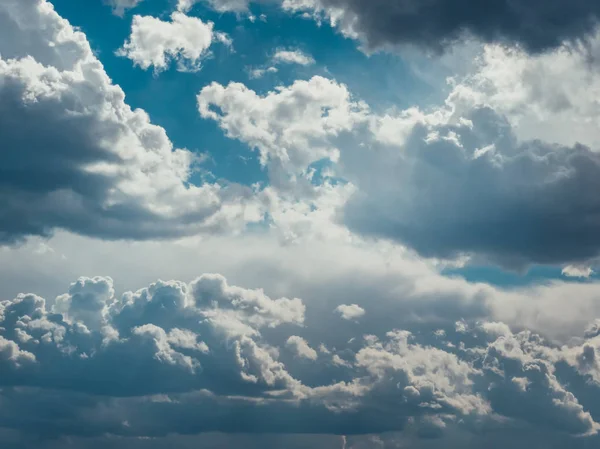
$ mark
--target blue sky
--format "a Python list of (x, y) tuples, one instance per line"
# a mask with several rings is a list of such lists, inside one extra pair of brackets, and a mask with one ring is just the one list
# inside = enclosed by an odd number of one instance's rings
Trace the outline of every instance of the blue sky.
[[(130, 18), (133, 14), (148, 15), (167, 19), (173, 8), (172, 1), (155, 1), (142, 3), (134, 10), (128, 11), (125, 19), (115, 16), (108, 7), (100, 2), (84, 3), (67, 0), (53, 2), (58, 12), (84, 31), (112, 79), (123, 88), (131, 106), (145, 109), (155, 123), (165, 128), (174, 144), (194, 151), (209, 152), (214, 164), (207, 167), (215, 176), (246, 184), (265, 181), (256, 157), (236, 142), (225, 138), (215, 125), (198, 117), (194, 96), (204, 86), (214, 81), (224, 84), (231, 82), (243, 82), (257, 92), (264, 93), (279, 85), (285, 85), (297, 79), (307, 79), (318, 74), (328, 74), (341, 82), (348, 84), (356, 95), (368, 101), (375, 107), (402, 107), (420, 101), (430, 93), (430, 87), (413, 73), (400, 57), (388, 54), (364, 55), (351, 40), (346, 39), (326, 24), (319, 25), (311, 20), (285, 14), (275, 8), (253, 5), (251, 10), (256, 19), (253, 23), (246, 18), (238, 19), (234, 13), (218, 13), (201, 4), (194, 5), (193, 14), (215, 24), (215, 29), (229, 34), (234, 42), (234, 53), (222, 46), (211, 49), (213, 56), (204, 63), (200, 72), (182, 75), (173, 67), (157, 76), (151, 71), (132, 67), (131, 62), (114, 54), (130, 34)], [(316, 64), (308, 67), (296, 66), (283, 67), (275, 74), (268, 74), (260, 79), (249, 79), (248, 70), (254, 67), (269, 66), (269, 56), (279, 47), (301, 49), (315, 58)], [(260, 14), (265, 14), (267, 21), (259, 20)]]
[(0, 448), (245, 448), (365, 449), (594, 448), (600, 444), (600, 283), (597, 270), (600, 251), (600, 127), (599, 95), (600, 9), (595, 2), (500, 2), (485, 10), (477, 0), (375, 0), (197, 1), (188, 9), (185, 0), (5, 0), (0, 7)]

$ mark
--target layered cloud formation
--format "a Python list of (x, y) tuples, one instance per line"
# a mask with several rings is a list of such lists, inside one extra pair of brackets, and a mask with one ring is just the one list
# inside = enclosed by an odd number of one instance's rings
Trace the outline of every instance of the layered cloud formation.
[[(271, 298), (261, 290), (231, 286), (222, 275), (205, 274), (190, 283), (161, 281), (117, 297), (110, 277), (80, 278), (50, 304), (42, 298), (28, 293), (3, 302), (0, 307), (3, 422), (13, 429), (40, 435), (55, 432), (78, 435), (162, 436), (171, 433), (191, 434), (208, 431), (367, 434), (412, 429), (422, 435), (438, 436), (449, 426), (471, 432), (485, 427), (515, 429), (525, 426), (590, 437), (598, 432), (596, 397), (600, 371), (596, 353), (600, 348), (600, 334), (594, 322), (576, 339), (561, 345), (493, 319), (494, 302), (503, 300), (490, 290), (470, 291), (462, 280), (445, 285), (433, 276), (420, 288), (422, 275), (413, 278), (415, 292), (404, 298), (371, 297), (352, 307), (321, 299)], [(59, 393), (62, 399), (52, 408), (35, 406), (40, 401), (50, 401)], [(350, 311), (362, 310), (360, 321), (344, 322)], [(31, 408), (26, 415), (13, 415), (15, 405)], [(438, 284), (438, 292), (434, 297), (422, 287)], [(73, 418), (60, 424), (67, 405)], [(433, 315), (435, 304), (446, 307)], [(459, 302), (443, 295), (461, 295)], [(260, 419), (248, 419), (260, 411)], [(326, 324), (339, 320), (333, 329)], [(410, 314), (397, 313), (404, 307)]]
[[(187, 100), (200, 122), (243, 150), (240, 160), (252, 155), (265, 178), (251, 186), (199, 174), (200, 167), (222, 148), (208, 149), (208, 156), (177, 146), (143, 109), (131, 109), (121, 88), (113, 83), (85, 35), (57, 13), (48, 0), (4, 0), (0, 6), (0, 446), (9, 448), (176, 447), (446, 448), (590, 448), (600, 445), (600, 292), (593, 265), (600, 251), (599, 220), (600, 145), (597, 64), (600, 46), (595, 2), (518, 2), (400, 1), (393, 2), (289, 1), (269, 6), (280, 13), (305, 12), (304, 18), (326, 19), (345, 35), (362, 41), (365, 49), (399, 51), (406, 43), (437, 52), (460, 48), (465, 38), (478, 48), (473, 66), (449, 79), (439, 101), (391, 108), (365, 101), (321, 63), (324, 53), (299, 43), (266, 45), (247, 86), (238, 72), (198, 82), (215, 43), (234, 47), (239, 21), (227, 27), (193, 15), (199, 1), (181, 0), (162, 15), (150, 15), (141, 0), (107, 2), (108, 17), (134, 15), (112, 57), (159, 84), (164, 77), (180, 76), (195, 89)], [(448, 266), (464, 270), (481, 261), (516, 271), (541, 263), (558, 271), (554, 279), (522, 286), (497, 286), (442, 274)], [(251, 14), (248, 1), (207, 2), (219, 13)], [(302, 69), (311, 75), (290, 79), (280, 73)], [(267, 71), (279, 79), (268, 86)]]

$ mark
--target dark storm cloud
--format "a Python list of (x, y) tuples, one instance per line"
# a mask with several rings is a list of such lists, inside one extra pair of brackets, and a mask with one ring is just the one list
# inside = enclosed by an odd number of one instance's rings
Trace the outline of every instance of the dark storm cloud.
[(400, 44), (414, 44), (436, 50), (440, 50), (466, 35), (470, 35), (487, 42), (503, 42), (520, 45), (530, 52), (540, 52), (560, 45), (564, 42), (585, 39), (596, 26), (600, 15), (600, 2), (583, 0), (358, 0), (322, 0), (319, 4), (326, 8), (342, 9), (341, 27), (349, 26), (361, 36), (371, 48)]

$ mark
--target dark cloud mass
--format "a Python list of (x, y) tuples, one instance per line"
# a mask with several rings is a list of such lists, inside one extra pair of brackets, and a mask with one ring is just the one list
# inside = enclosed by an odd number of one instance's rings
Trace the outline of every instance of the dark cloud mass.
[(596, 27), (600, 14), (600, 2), (583, 0), (394, 0), (322, 0), (318, 3), (326, 9), (342, 10), (340, 26), (352, 29), (372, 48), (400, 44), (414, 44), (436, 50), (440, 50), (466, 35), (470, 35), (487, 42), (502, 42), (521, 45), (526, 50), (535, 53), (559, 46), (564, 41), (574, 41), (586, 38)]
[(417, 125), (399, 152), (395, 148), (374, 153), (371, 170), (363, 170), (355, 177), (363, 188), (345, 207), (345, 223), (356, 231), (398, 240), (411, 246), (421, 254), (430, 257), (451, 258), (461, 254), (475, 254), (510, 267), (535, 263), (566, 263), (594, 258), (600, 251), (600, 203), (595, 193), (600, 186), (600, 156), (583, 145), (568, 147), (540, 141), (519, 142), (506, 118), (487, 107), (477, 107), (464, 116), (468, 122), (432, 127)]

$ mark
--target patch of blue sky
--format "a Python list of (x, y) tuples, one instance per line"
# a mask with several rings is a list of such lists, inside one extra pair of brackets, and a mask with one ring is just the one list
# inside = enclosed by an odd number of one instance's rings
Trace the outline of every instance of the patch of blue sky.
[(599, 273), (594, 273), (588, 278), (569, 277), (562, 274), (562, 268), (557, 266), (551, 266), (537, 265), (531, 266), (525, 273), (504, 270), (496, 266), (476, 265), (469, 265), (459, 268), (447, 268), (442, 271), (443, 275), (461, 277), (470, 282), (480, 282), (489, 284), (504, 288), (519, 287), (546, 284), (557, 280), (569, 282), (586, 282), (597, 281), (600, 277)]
[[(265, 94), (276, 86), (287, 85), (298, 79), (308, 79), (315, 75), (321, 75), (346, 84), (355, 98), (367, 101), (374, 110), (422, 104), (433, 88), (417, 76), (399, 55), (379, 54), (368, 56), (358, 50), (356, 42), (345, 38), (328, 25), (283, 12), (272, 6), (252, 5), (252, 14), (257, 18), (254, 22), (234, 14), (213, 12), (200, 2), (187, 14), (215, 23), (215, 30), (228, 33), (233, 40), (234, 53), (222, 45), (211, 45), (212, 56), (203, 62), (202, 69), (194, 73), (181, 73), (176, 70), (175, 65), (157, 75), (151, 69), (146, 71), (132, 65), (132, 61), (114, 54), (130, 35), (132, 14), (148, 15), (166, 20), (175, 8), (175, 0), (146, 0), (120, 18), (112, 14), (111, 9), (101, 0), (89, 1), (53, 0), (55, 7), (60, 14), (85, 32), (93, 48), (114, 82), (122, 87), (127, 96), (127, 102), (134, 108), (140, 107), (148, 112), (153, 122), (165, 128), (174, 145), (209, 155), (203, 166), (217, 178), (249, 185), (257, 182), (266, 183), (268, 178), (260, 166), (257, 154), (242, 143), (226, 137), (214, 121), (201, 119), (197, 111), (196, 96), (202, 88), (214, 81), (225, 85), (230, 82), (241, 82), (260, 94)], [(248, 71), (254, 68), (268, 68), (271, 64), (271, 57), (278, 48), (301, 50), (315, 59), (315, 64), (304, 66), (296, 64), (280, 64), (276, 73), (266, 73), (263, 77), (251, 79)], [(258, 20), (262, 13), (266, 16), (266, 21)]]

